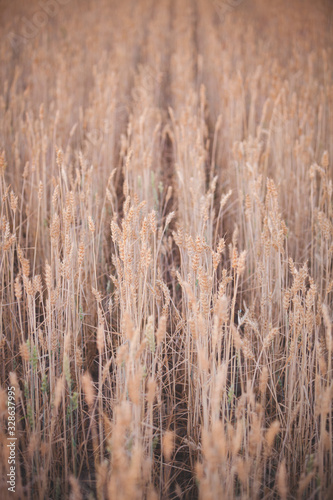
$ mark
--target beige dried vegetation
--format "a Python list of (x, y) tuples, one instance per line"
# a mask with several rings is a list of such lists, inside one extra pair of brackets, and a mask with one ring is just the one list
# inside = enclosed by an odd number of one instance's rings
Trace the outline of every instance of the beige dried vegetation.
[(242, 1), (179, 0), (23, 2), (1, 2), (0, 93), (0, 382), (0, 447), (1, 491), (6, 492), (8, 467), (6, 387), (11, 385), (16, 391), (16, 498), (151, 500), (198, 498), (203, 500), (256, 499), (328, 499), (333, 497), (332, 333), (333, 255), (333, 143), (332, 4), (327, 1), (246, 0)]

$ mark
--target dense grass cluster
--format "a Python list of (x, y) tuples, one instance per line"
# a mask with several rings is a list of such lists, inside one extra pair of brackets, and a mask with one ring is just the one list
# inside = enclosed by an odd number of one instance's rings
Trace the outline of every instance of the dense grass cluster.
[[(242, 0), (103, 0), (1, 1), (0, 93), (0, 450), (1, 488), (4, 498), (129, 500), (182, 499), (333, 499), (332, 329), (333, 263), (333, 66), (332, 3), (328, 1)], [(7, 386), (16, 388), (16, 494), (7, 491)]]

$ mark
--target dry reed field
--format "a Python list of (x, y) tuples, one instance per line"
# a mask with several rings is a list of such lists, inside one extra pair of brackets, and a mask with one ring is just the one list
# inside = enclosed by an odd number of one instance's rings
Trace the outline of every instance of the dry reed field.
[(333, 330), (333, 3), (329, 0), (29, 0), (0, 0), (0, 441), (1, 499), (139, 500), (176, 499), (224, 500), (289, 499), (329, 500), (333, 498)]

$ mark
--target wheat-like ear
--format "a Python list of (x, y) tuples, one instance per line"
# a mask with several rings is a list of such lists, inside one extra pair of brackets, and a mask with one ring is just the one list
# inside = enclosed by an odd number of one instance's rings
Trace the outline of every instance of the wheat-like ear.
[(281, 500), (286, 500), (288, 496), (287, 476), (287, 472), (285, 462), (285, 460), (281, 460), (283, 461), (279, 464), (277, 475), (277, 487)]
[(323, 313), (323, 317), (326, 331), (326, 342), (327, 348), (329, 352), (329, 356), (331, 355), (332, 349), (332, 324), (330, 318), (329, 312), (327, 307), (325, 303), (322, 306)]
[(82, 495), (81, 490), (78, 479), (73, 476), (70, 476), (70, 479), (69, 479), (71, 487), (71, 491), (70, 496), (71, 500), (81, 500), (83, 499)]
[(272, 450), (273, 444), (276, 437), (280, 429), (280, 424), (278, 420), (275, 420), (270, 426), (266, 432), (265, 438), (266, 452), (268, 456), (269, 456)]
[(63, 377), (59, 377), (56, 383), (55, 389), (54, 400), (54, 410), (55, 414), (57, 414), (61, 400), (63, 395), (64, 385), (64, 381)]
[(1, 11), (3, 46), (0, 55), (0, 401), (0, 442), (0, 461), (4, 478), (10, 476), (15, 440), (15, 498), (129, 499), (184, 498), (216, 499), (331, 498), (333, 461), (332, 392), (333, 188), (332, 35), (330, 2), (322, 0), (262, 1), (155, 0), (84, 2), (30, 0), (26, 2), (6, 2)]
[(86, 401), (90, 409), (91, 409), (94, 403), (95, 395), (92, 381), (91, 376), (88, 372), (85, 372), (82, 377), (82, 384)]
[(174, 444), (175, 436), (173, 431), (166, 431), (163, 436), (162, 444), (163, 446), (163, 454), (166, 460), (166, 461), (170, 461), (174, 450)]

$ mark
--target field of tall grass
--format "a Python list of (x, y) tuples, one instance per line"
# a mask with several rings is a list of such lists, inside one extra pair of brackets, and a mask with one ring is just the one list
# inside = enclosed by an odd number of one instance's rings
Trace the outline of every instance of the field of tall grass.
[[(0, 496), (5, 499), (137, 500), (178, 499), (223, 500), (290, 499), (329, 500), (333, 498), (333, 331), (333, 3), (329, 0), (39, 0), (0, 0), (0, 100)], [(9, 489), (11, 409), (15, 402), (15, 491)]]

